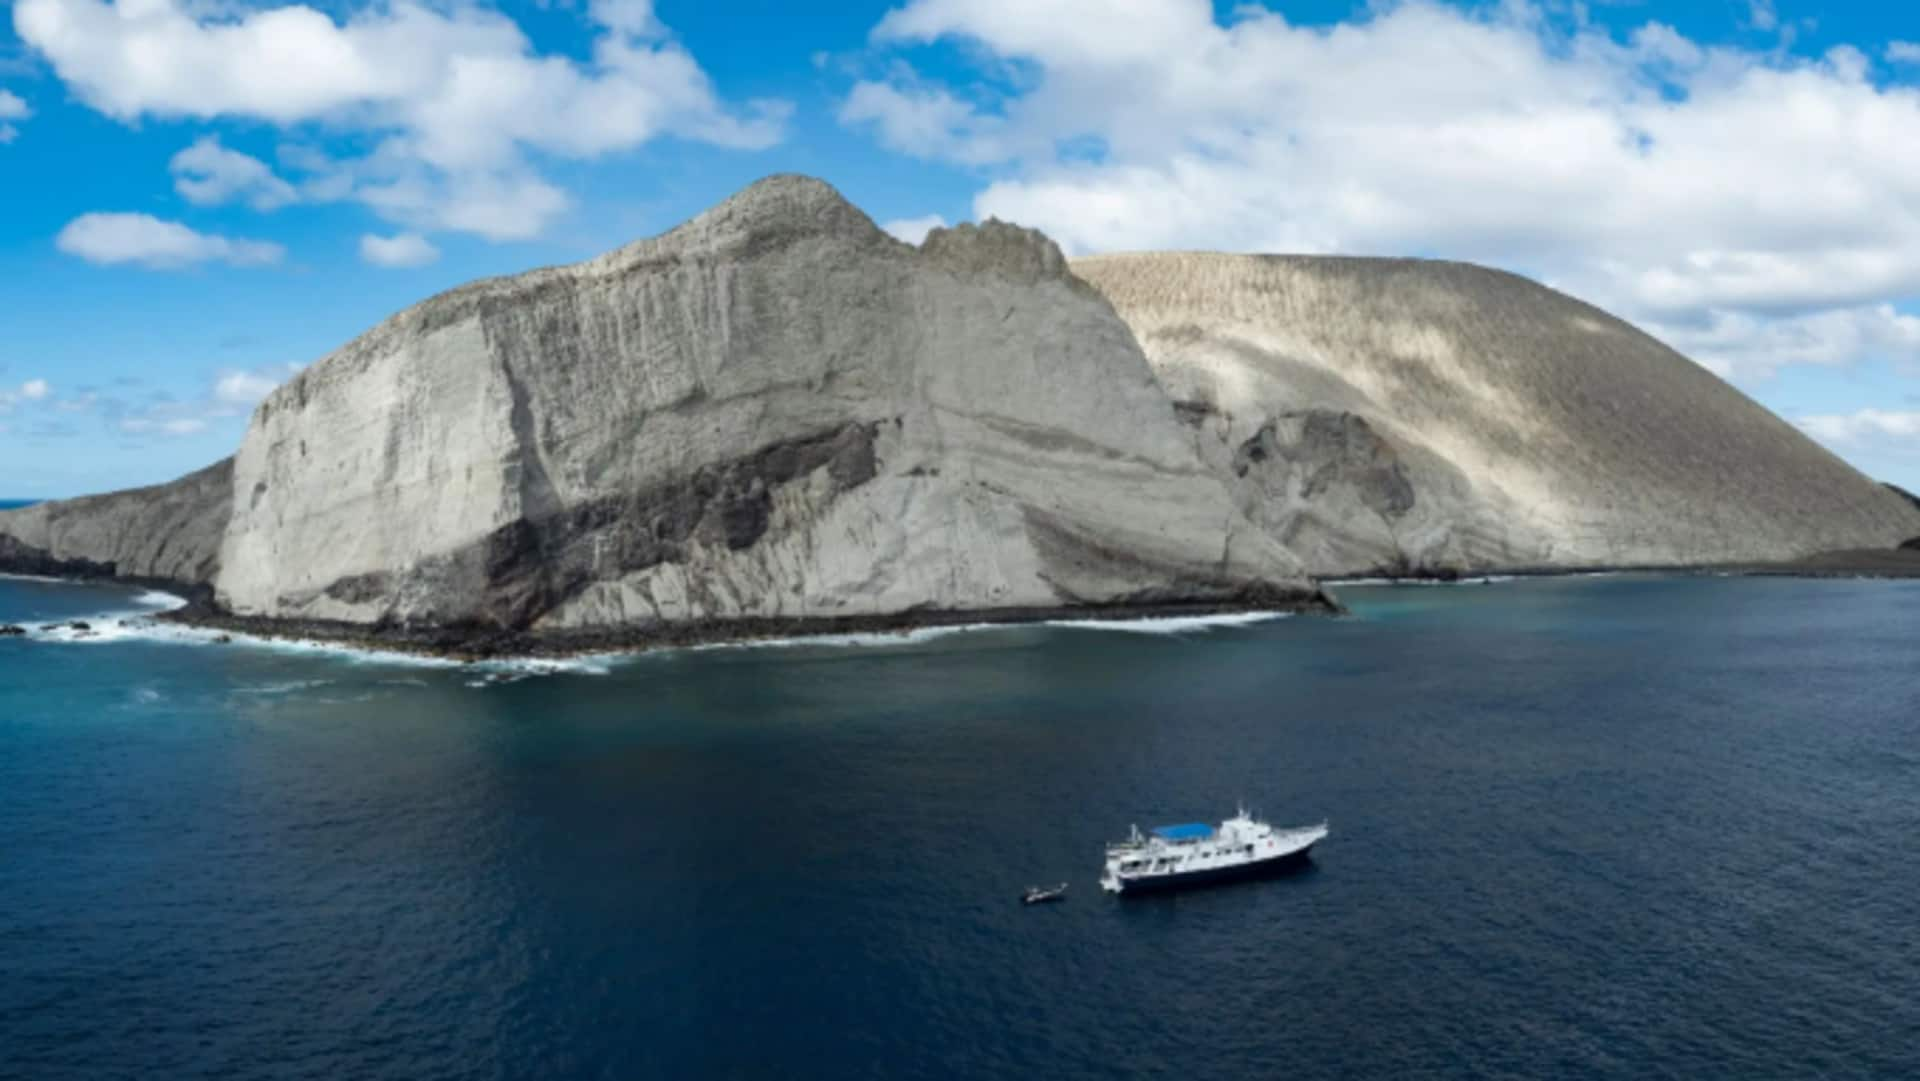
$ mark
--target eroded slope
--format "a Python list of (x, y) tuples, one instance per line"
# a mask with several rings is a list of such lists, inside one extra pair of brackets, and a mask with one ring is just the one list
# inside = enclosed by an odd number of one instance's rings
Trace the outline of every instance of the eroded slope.
[(1146, 253), (1076, 260), (1073, 269), (1107, 296), (1134, 330), (1207, 461), (1234, 487), (1240, 507), (1320, 574), (1592, 566), (1672, 566), (1789, 559), (1831, 549), (1891, 547), (1920, 529), (1919, 513), (1714, 376), (1621, 320), (1520, 277), (1468, 265), (1428, 261)]

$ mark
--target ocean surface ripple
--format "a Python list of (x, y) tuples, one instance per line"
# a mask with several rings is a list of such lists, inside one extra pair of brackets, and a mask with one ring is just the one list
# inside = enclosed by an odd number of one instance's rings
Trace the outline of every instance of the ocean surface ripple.
[[(137, 622), (162, 601), (133, 591), (0, 579), (0, 620), (37, 628), (0, 644), (0, 1075), (33, 1078), (1147, 1077), (1896, 1078), (1920, 1076), (1920, 861), (1920, 583), (1623, 577), (1485, 583), (1461, 589), (1346, 587), (1353, 616), (1134, 628), (1079, 624), (674, 652), (573, 665), (465, 667), (147, 634)], [(1240, 798), (1280, 823), (1331, 819), (1333, 833), (1308, 871), (1268, 882), (1121, 903), (1097, 891), (1100, 846), (1132, 824), (1221, 817)], [(1070, 880), (1066, 904), (1021, 908), (1022, 887)], [(77, 618), (118, 630), (79, 639), (52, 630)]]

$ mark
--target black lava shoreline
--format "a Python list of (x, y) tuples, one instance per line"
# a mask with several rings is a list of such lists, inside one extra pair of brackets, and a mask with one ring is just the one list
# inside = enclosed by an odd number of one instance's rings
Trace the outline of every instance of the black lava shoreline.
[[(880, 615), (709, 620), (682, 624), (535, 633), (474, 625), (421, 628), (236, 616), (216, 608), (209, 587), (162, 579), (114, 576), (93, 565), (20, 566), (0, 553), (0, 573), (34, 575), (76, 582), (100, 582), (165, 591), (188, 599), (184, 607), (150, 617), (158, 621), (269, 640), (311, 642), (363, 650), (413, 654), (463, 662), (515, 659), (559, 659), (731, 643), (855, 634), (903, 634), (917, 629), (974, 625), (1015, 625), (1067, 619), (1135, 620), (1264, 612), (1340, 615), (1347, 609), (1326, 590), (1265, 592), (1225, 601), (1050, 606), (980, 610), (920, 610)], [(1706, 565), (1493, 568), (1469, 570), (1397, 567), (1323, 579), (1327, 584), (1468, 582), (1488, 578), (1546, 578), (1606, 574), (1717, 575), (1755, 577), (1920, 579), (1920, 550), (1905, 548), (1821, 553), (1792, 562)]]
[[(745, 618), (626, 628), (602, 628), (540, 633), (476, 626), (422, 628), (386, 627), (317, 620), (289, 620), (231, 615), (214, 609), (204, 589), (196, 589), (185, 607), (151, 617), (159, 621), (265, 639), (315, 642), (357, 649), (415, 654), (465, 662), (513, 659), (554, 659), (782, 639), (857, 634), (902, 634), (923, 628), (1028, 624), (1067, 619), (1137, 620), (1262, 612), (1338, 615), (1346, 610), (1324, 591), (1265, 593), (1225, 602), (1156, 602), (1133, 604), (1029, 607), (982, 610), (919, 610), (893, 614), (831, 617)], [(182, 593), (178, 584), (155, 587)]]

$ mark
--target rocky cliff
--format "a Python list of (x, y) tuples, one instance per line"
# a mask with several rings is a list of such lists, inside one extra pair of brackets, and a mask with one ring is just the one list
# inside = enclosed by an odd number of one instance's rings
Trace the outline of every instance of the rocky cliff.
[(405, 310), (307, 369), (259, 406), (235, 458), (169, 485), (0, 513), (0, 570), (167, 579), (205, 587), (209, 614), (265, 626), (301, 624), (483, 641), (612, 642), (694, 627), (709, 633), (1106, 607), (1320, 604), (1309, 575), (1776, 562), (1830, 549), (1888, 548), (1920, 532), (1920, 509), (1865, 478), (1705, 371), (1607, 314), (1514, 276), (1447, 263), (1195, 255), (1114, 256), (1068, 264), (1042, 235), (999, 223), (934, 231), (917, 249), (890, 238), (823, 183), (776, 176), (672, 231), (585, 263), (472, 284)]
[(1000, 224), (936, 232), (918, 249), (896, 242), (820, 181), (776, 176), (675, 230), (583, 264), (473, 284), (411, 308), (304, 371), (261, 404), (233, 463), (233, 507), (214, 580), (220, 605), (239, 615), (399, 626), (467, 624), (542, 632), (686, 622), (1120, 604), (1288, 602), (1313, 596), (1296, 559), (1237, 512), (1224, 486), (1202, 463), (1126, 327), (1041, 235)]
[(1184, 419), (1196, 450), (1233, 489), (1238, 506), (1319, 575), (1467, 571), (1518, 568), (1672, 566), (1788, 560), (1833, 549), (1890, 548), (1920, 530), (1920, 513), (1700, 367), (1607, 313), (1522, 278), (1474, 266), (1431, 261), (1145, 253), (1076, 260), (1074, 270), (1109, 298), (1134, 332)]
[(0, 572), (91, 577), (110, 576), (171, 581), (187, 585), (205, 585), (214, 579), (231, 503), (232, 462), (230, 458), (168, 484), (0, 511)]

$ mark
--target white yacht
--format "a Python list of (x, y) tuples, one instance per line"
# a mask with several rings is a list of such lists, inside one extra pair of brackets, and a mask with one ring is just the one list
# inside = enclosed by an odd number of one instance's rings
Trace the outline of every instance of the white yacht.
[(1307, 862), (1311, 848), (1329, 834), (1328, 824), (1278, 829), (1242, 810), (1216, 827), (1200, 823), (1156, 827), (1143, 835), (1137, 826), (1132, 828), (1128, 840), (1109, 845), (1101, 884), (1107, 891), (1122, 894), (1189, 886), (1251, 876)]

